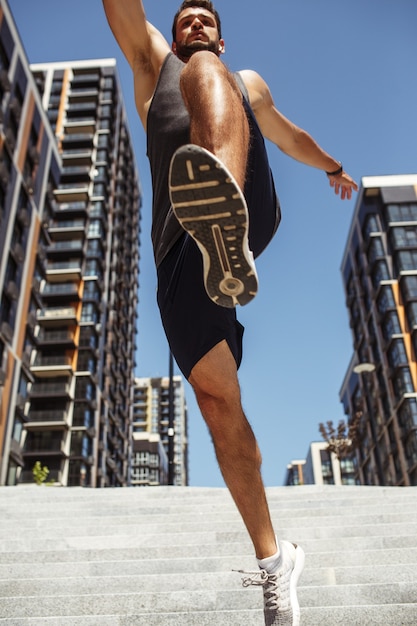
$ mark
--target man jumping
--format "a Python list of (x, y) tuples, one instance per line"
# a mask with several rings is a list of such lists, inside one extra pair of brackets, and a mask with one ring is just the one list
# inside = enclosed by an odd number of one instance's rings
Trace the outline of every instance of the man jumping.
[(252, 430), (242, 408), (237, 371), (241, 361), (243, 328), (236, 319), (236, 305), (248, 303), (256, 294), (258, 281), (254, 261), (272, 239), (279, 225), (281, 214), (264, 143), (264, 136), (292, 158), (326, 172), (330, 184), (343, 199), (350, 198), (357, 185), (338, 162), (320, 147), (309, 134), (285, 118), (275, 107), (269, 88), (259, 74), (249, 69), (232, 74), (219, 59), (225, 49), (219, 16), (210, 0), (185, 0), (174, 17), (172, 46), (146, 18), (142, 0), (102, 0), (109, 24), (133, 72), (136, 106), (147, 135), (147, 153), (150, 161), (153, 191), (152, 239), (158, 279), (158, 304), (170, 348), (181, 370), (192, 386), (212, 438), (221, 472), (250, 535), (260, 570), (243, 583), (263, 585), (265, 626), (299, 625), (300, 617), (296, 586), (304, 565), (304, 554), (300, 546), (275, 537), (261, 474), (261, 455)]

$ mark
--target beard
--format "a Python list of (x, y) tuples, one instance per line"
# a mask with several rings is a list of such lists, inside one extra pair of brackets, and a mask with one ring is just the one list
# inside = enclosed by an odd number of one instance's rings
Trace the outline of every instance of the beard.
[(179, 58), (184, 61), (188, 60), (195, 52), (202, 51), (206, 51), (213, 52), (216, 56), (220, 56), (219, 47), (219, 42), (213, 41), (208, 41), (194, 40), (188, 44), (182, 43), (176, 43), (176, 53)]

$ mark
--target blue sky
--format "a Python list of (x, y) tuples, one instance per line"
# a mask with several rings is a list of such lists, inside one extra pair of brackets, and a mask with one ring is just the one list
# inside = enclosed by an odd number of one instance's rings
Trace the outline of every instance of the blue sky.
[[(268, 82), (280, 112), (305, 129), (360, 182), (362, 176), (417, 173), (417, 2), (413, 0), (268, 0), (217, 0), (216, 6), (222, 18), (226, 52), (223, 59), (232, 70), (249, 68), (258, 71)], [(284, 217), (276, 238), (256, 263), (261, 284), (257, 299), (239, 311), (239, 320), (245, 325), (244, 358), (240, 372), (244, 408), (258, 438), (264, 459), (263, 472), (266, 485), (281, 485), (288, 461), (305, 457), (310, 441), (319, 440), (318, 422), (344, 418), (338, 394), (353, 349), (340, 272), (340, 266), (356, 199), (344, 203), (335, 196), (323, 173), (293, 161), (271, 144), (268, 148)], [(39, 62), (116, 57), (144, 194), (141, 258), (138, 353), (138, 374), (142, 376), (168, 375), (168, 351), (155, 302), (156, 281), (149, 236), (151, 196), (149, 169), (145, 153), (145, 138), (134, 107), (131, 73), (112, 36), (104, 16), (101, 0), (8, 0), (31, 63)], [(190, 484), (205, 486), (223, 486), (208, 436), (188, 383), (186, 387), (190, 426)], [(172, 17), (178, 5), (171, 0), (145, 1), (148, 19), (169, 39)]]

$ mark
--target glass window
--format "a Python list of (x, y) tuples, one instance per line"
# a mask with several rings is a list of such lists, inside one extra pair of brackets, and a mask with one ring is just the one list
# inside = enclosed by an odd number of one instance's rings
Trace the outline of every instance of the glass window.
[(389, 222), (413, 221), (417, 221), (417, 203), (410, 203), (408, 204), (391, 204), (387, 205), (386, 210), (386, 214)]
[(385, 255), (381, 237), (372, 237), (371, 241), (369, 245), (368, 256), (368, 261), (370, 265), (378, 258), (384, 257)]
[(408, 438), (406, 443), (405, 450), (406, 457), (410, 465), (414, 465), (417, 461), (417, 433), (415, 430)]
[(380, 228), (378, 222), (377, 215), (375, 214), (369, 214), (366, 219), (364, 224), (363, 231), (364, 238), (367, 240), (369, 237), (371, 233), (380, 232)]
[(385, 316), (382, 323), (382, 330), (384, 338), (387, 342), (394, 334), (401, 334), (401, 329), (398, 316), (395, 311), (389, 311)]
[(401, 281), (401, 289), (404, 300), (408, 301), (417, 299), (417, 276), (408, 276), (404, 277)]
[(398, 252), (395, 256), (395, 264), (397, 272), (417, 270), (417, 250), (410, 251), (402, 251)]
[(377, 288), (381, 281), (385, 280), (389, 280), (390, 276), (389, 275), (387, 263), (381, 260), (376, 262), (372, 271), (372, 276), (371, 274), (372, 281), (374, 288)]
[(406, 307), (406, 311), (408, 323), (411, 329), (412, 328), (417, 326), (417, 302), (413, 301), (415, 302), (410, 302)]
[(88, 236), (90, 237), (101, 236), (103, 231), (102, 230), (102, 225), (100, 220), (91, 220), (88, 227)]
[(82, 308), (81, 321), (84, 322), (90, 322), (97, 323), (98, 321), (98, 317), (96, 309), (94, 305), (90, 303), (84, 303)]
[(398, 402), (405, 393), (411, 393), (415, 392), (410, 372), (408, 367), (401, 367), (397, 372), (393, 380), (393, 385), (396, 398)]
[(408, 365), (408, 360), (406, 352), (404, 343), (402, 339), (395, 339), (392, 343), (388, 351), (388, 360), (391, 367), (395, 368), (401, 365)]
[(398, 249), (410, 247), (417, 247), (417, 226), (404, 226), (402, 227), (396, 227), (391, 229), (390, 234), (390, 240), (391, 244), (394, 249)]

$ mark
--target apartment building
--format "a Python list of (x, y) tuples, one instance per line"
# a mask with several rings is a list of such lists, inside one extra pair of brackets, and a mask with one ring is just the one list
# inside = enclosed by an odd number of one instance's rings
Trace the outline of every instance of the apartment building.
[(329, 450), (327, 442), (314, 442), (310, 444), (306, 459), (302, 460), (294, 460), (287, 466), (287, 470), (284, 485), (291, 486), (310, 484), (321, 485), (353, 485), (357, 484), (354, 461), (351, 456), (342, 459), (338, 459), (335, 453)]
[[(132, 428), (133, 432), (132, 485), (157, 484), (166, 484), (170, 482), (175, 485), (184, 486), (188, 485), (188, 415), (183, 380), (181, 376), (171, 377), (135, 378), (133, 418)], [(170, 465), (171, 464), (171, 481), (169, 481)]]
[(1, 0), (0, 5), (0, 251), (1, 255), (0, 272), (0, 484), (15, 484), (18, 474), (24, 465), (22, 439), (27, 418), (27, 404), (28, 390), (35, 380), (30, 366), (36, 343), (34, 335), (38, 310), (42, 307), (40, 294), (42, 271), (40, 266), (43, 261), (37, 253), (38, 241), (46, 241), (45, 223), (48, 219), (47, 197), (51, 197), (59, 182), (60, 170), (60, 158), (57, 145), (33, 77), (11, 15), (5, 2)]
[[(128, 485), (131, 458), (133, 390), (136, 347), (141, 196), (136, 166), (115, 61), (107, 59), (36, 65), (29, 67), (6, 3), (1, 0), (3, 15), (0, 36), (5, 55), (3, 78), (10, 86), (3, 99), (5, 118), (4, 151), (16, 174), (10, 183), (15, 204), (13, 222), (11, 209), (0, 225), (0, 235), (10, 241), (12, 261), (0, 275), (2, 294), (0, 309), (3, 331), (15, 330), (6, 345), (4, 331), (0, 343), (3, 380), (0, 430), (3, 434), (1, 484), (32, 481), (32, 467), (37, 460), (50, 469), (49, 478), (64, 486), (82, 485), (96, 487)], [(14, 224), (24, 217), (23, 208), (32, 218), (27, 227), (31, 243)], [(9, 119), (13, 120), (16, 139), (14, 153), (7, 146)], [(31, 254), (15, 256), (20, 236)], [(12, 360), (16, 371), (10, 375)]]
[(342, 273), (353, 341), (353, 354), (339, 395), (350, 423), (356, 422), (358, 427), (355, 473), (361, 485), (417, 485), (417, 214), (417, 175), (363, 177), (342, 262)]

